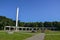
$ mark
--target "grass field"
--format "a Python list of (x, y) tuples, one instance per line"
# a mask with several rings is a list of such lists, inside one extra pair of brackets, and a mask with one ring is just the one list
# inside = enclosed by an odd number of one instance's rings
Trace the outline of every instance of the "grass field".
[(0, 32), (0, 40), (23, 40), (27, 38), (32, 36), (33, 34), (34, 33), (29, 33), (21, 32), (10, 34), (9, 34), (5, 32)]
[(53, 32), (46, 32), (45, 40), (60, 40), (60, 32), (57, 32), (53, 31), (55, 32), (51, 31)]

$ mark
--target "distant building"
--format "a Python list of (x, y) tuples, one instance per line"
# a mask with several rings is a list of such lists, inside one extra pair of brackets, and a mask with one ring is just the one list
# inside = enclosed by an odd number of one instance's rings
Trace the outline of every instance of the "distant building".
[[(35, 31), (39, 30), (43, 30), (43, 31), (47, 29), (48, 30), (56, 30), (58, 28), (54, 27), (17, 27), (17, 31), (25, 31), (30, 32), (34, 30)], [(14, 26), (5, 26), (4, 29), (6, 31), (15, 31), (16, 29), (16, 27)]]

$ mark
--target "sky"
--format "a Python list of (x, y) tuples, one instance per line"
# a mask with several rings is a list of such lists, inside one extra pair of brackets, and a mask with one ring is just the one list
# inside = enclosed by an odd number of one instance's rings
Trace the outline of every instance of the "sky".
[(39, 22), (52, 21), (60, 21), (60, 0), (0, 0), (0, 16), (7, 16), (5, 17), (10, 18), (14, 20), (16, 19), (16, 10), (18, 6), (19, 8), (19, 20), (23, 22)]

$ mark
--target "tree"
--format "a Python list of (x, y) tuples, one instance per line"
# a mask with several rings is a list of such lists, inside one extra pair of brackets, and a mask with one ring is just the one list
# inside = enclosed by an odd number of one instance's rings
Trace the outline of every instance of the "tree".
[(44, 22), (44, 27), (53, 27), (53, 23), (51, 22)]

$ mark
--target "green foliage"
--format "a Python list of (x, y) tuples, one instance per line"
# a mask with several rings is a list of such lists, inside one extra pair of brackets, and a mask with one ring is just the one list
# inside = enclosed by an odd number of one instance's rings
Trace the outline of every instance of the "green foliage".
[(0, 30), (4, 28), (4, 26), (13, 26), (14, 23), (12, 19), (7, 18), (4, 16), (0, 16)]
[(44, 22), (44, 26), (47, 27), (53, 27), (53, 23), (51, 22)]
[[(57, 30), (60, 30), (60, 22), (55, 21), (53, 22), (20, 22), (20, 19), (18, 22), (18, 26), (25, 27), (57, 27)], [(4, 16), (0, 16), (0, 29), (1, 31), (4, 27), (5, 26), (15, 26), (16, 22), (16, 21), (11, 19)]]

